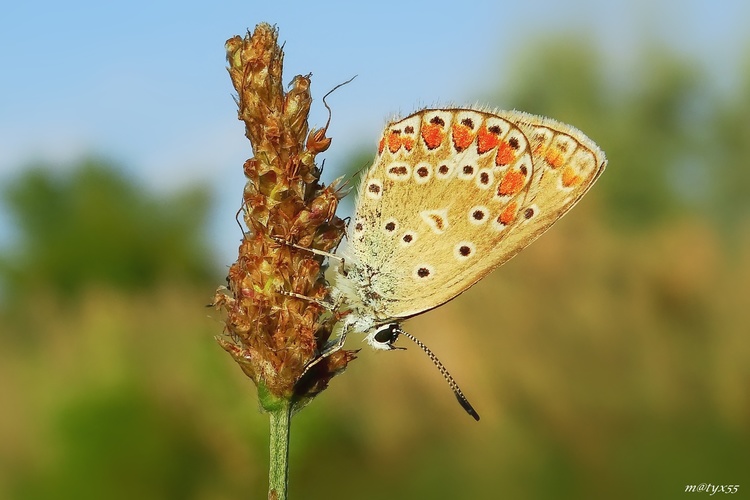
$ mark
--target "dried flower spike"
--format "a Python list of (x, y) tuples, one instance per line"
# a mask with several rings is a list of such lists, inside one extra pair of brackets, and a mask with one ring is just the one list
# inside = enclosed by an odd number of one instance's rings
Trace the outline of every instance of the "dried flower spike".
[(237, 260), (228, 271), (228, 287), (218, 289), (214, 303), (227, 313), (225, 335), (217, 340), (258, 387), (262, 406), (270, 412), (280, 400), (290, 402), (291, 411), (297, 410), (327, 386), (328, 382), (354, 358), (354, 352), (343, 351), (320, 362), (300, 381), (305, 366), (328, 340), (337, 317), (318, 302), (328, 297), (328, 289), (323, 277), (323, 258), (293, 245), (329, 252), (336, 248), (344, 234), (345, 223), (334, 214), (341, 195), (335, 185), (325, 186), (319, 182), (320, 170), (315, 163), (315, 155), (327, 149), (331, 139), (325, 137), (325, 129), (308, 131), (307, 119), (311, 103), (310, 76), (295, 76), (288, 93), (282, 87), (283, 53), (277, 42), (278, 31), (264, 22), (243, 38), (236, 36), (226, 42), (228, 70), (237, 95), (238, 116), (245, 124), (246, 135), (252, 145), (254, 156), (244, 163), (244, 172), (248, 180), (244, 189), (242, 210), (246, 227)]

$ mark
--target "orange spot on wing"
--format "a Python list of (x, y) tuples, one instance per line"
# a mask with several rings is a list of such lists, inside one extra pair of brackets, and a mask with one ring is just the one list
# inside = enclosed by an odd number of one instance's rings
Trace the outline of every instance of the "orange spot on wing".
[(477, 134), (477, 145), (478, 153), (482, 154), (496, 147), (500, 141), (498, 135), (489, 131), (484, 124), (479, 130)]
[(545, 161), (551, 166), (556, 169), (563, 165), (564, 159), (562, 153), (554, 148), (551, 148), (546, 151), (545, 157)]
[(517, 210), (517, 202), (512, 202), (507, 205), (503, 211), (499, 216), (497, 220), (500, 223), (506, 226), (513, 222), (515, 218)]
[(453, 141), (455, 149), (460, 152), (469, 147), (474, 139), (474, 135), (473, 130), (465, 125), (458, 123), (460, 124), (454, 124), (452, 128)]
[(382, 137), (380, 141), (378, 147), (378, 154), (382, 154), (383, 151), (385, 147), (385, 137)]
[(571, 187), (578, 184), (582, 181), (582, 177), (578, 175), (571, 166), (566, 165), (562, 172), (562, 183), (564, 187)]
[(520, 172), (510, 171), (505, 174), (498, 186), (497, 193), (500, 196), (504, 196), (517, 194), (523, 187), (525, 183), (525, 176)]
[(503, 165), (507, 165), (512, 162), (515, 158), (515, 154), (513, 150), (509, 144), (504, 141), (500, 141), (498, 147), (498, 151), (495, 160), (496, 165), (500, 166)]
[(402, 143), (401, 137), (400, 133), (395, 132), (391, 132), (388, 137), (388, 148), (391, 153), (395, 153), (401, 147)]
[(441, 125), (430, 123), (423, 125), (421, 131), (422, 137), (425, 143), (430, 150), (434, 149), (440, 146), (444, 139), (445, 135)]
[(402, 143), (405, 148), (407, 151), (411, 151), (413, 149), (414, 143), (414, 139), (411, 137), (403, 137), (402, 139)]

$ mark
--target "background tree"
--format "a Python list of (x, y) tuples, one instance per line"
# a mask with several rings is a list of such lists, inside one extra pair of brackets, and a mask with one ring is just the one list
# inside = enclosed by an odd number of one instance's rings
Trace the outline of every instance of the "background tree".
[(65, 297), (73, 297), (85, 287), (95, 285), (135, 291), (152, 287), (160, 281), (175, 280), (190, 283), (202, 282), (207, 283), (218, 275), (212, 264), (206, 241), (206, 224), (211, 199), (206, 188), (195, 187), (169, 195), (151, 192), (127, 177), (113, 163), (100, 159), (87, 159), (69, 168), (56, 168), (51, 165), (34, 165), (2, 187), (2, 198), (17, 229), (16, 242), (5, 257), (4, 276), (5, 295), (19, 297), (32, 290), (48, 290)]

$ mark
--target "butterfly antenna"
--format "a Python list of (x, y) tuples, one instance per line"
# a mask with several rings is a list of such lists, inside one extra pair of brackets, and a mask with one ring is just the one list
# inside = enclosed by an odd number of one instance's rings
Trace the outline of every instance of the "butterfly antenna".
[(358, 76), (356, 75), (346, 81), (337, 85), (333, 88), (327, 93), (326, 93), (322, 99), (323, 104), (328, 111), (328, 119), (323, 129), (326, 132), (330, 124), (332, 113), (331, 109), (327, 103), (326, 100), (327, 97), (339, 88), (349, 83), (355, 79)]
[(480, 421), (480, 416), (472, 406), (462, 392), (456, 382), (445, 367), (436, 356), (428, 347), (415, 337), (408, 333), (399, 329), (399, 334), (403, 335), (408, 338), (424, 351), (438, 369), (453, 391), (459, 403), (466, 412), (473, 417), (476, 421)]
[(246, 203), (243, 196), (243, 200), (238, 210), (235, 215), (235, 219), (244, 237), (246, 233), (239, 219), (240, 215), (243, 211), (245, 209)]

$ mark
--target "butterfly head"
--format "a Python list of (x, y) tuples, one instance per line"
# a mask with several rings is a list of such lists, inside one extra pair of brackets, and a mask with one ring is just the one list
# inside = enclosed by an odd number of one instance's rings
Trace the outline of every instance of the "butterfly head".
[(379, 303), (377, 299), (364, 293), (368, 290), (350, 279), (357, 274), (349, 272), (346, 277), (337, 281), (336, 291), (340, 294), (341, 300), (349, 309), (343, 321), (343, 332), (354, 331), (364, 333), (366, 342), (376, 350), (390, 350), (403, 349), (393, 346), (401, 331), (399, 323), (379, 313), (377, 305)]
[(389, 350), (404, 349), (404, 348), (394, 346), (395, 342), (398, 338), (402, 331), (399, 323), (393, 323), (379, 326), (371, 331), (367, 336), (366, 340), (374, 349), (383, 350)]

